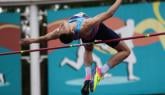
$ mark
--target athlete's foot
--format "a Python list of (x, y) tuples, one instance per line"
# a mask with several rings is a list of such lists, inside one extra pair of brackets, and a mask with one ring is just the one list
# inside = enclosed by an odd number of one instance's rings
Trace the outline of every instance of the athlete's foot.
[(129, 76), (128, 79), (130, 81), (134, 81), (139, 80), (139, 77), (135, 76)]
[(90, 84), (91, 80), (85, 80), (83, 87), (81, 90), (81, 94), (84, 95), (89, 95), (90, 88)]
[(90, 82), (90, 91), (93, 92), (94, 90), (94, 81), (92, 79)]
[(94, 77), (94, 83), (93, 87), (94, 87), (93, 89), (95, 92), (96, 88), (96, 87), (103, 78), (103, 76), (101, 72), (101, 69), (97, 67), (96, 66), (96, 71)]

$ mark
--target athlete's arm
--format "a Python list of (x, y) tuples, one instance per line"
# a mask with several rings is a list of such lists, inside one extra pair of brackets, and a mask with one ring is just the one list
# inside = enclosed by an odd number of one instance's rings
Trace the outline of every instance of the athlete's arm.
[(55, 29), (55, 30), (51, 32), (46, 34), (46, 35), (38, 37), (39, 38), (29, 38), (23, 39), (21, 40), (21, 44), (26, 44), (37, 43), (46, 42), (46, 41), (59, 38), (60, 34), (60, 29), (59, 28)]
[(122, 0), (116, 0), (114, 4), (106, 11), (98, 15), (97, 15), (90, 20), (94, 23), (93, 24), (97, 23), (102, 22), (107, 19), (113, 16), (116, 11), (119, 7), (122, 2)]

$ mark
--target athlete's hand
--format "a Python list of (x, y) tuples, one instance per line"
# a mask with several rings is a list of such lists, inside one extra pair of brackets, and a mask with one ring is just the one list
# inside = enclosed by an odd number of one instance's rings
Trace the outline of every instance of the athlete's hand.
[(34, 39), (30, 39), (26, 38), (27, 39), (22, 39), (20, 42), (21, 45), (26, 45), (30, 44), (34, 42)]

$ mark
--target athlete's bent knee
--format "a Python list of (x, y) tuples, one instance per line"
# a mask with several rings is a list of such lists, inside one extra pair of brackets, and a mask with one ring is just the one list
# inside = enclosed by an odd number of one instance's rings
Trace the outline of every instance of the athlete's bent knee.
[(128, 57), (129, 56), (131, 52), (129, 48), (128, 49), (124, 51), (126, 52), (126, 57)]

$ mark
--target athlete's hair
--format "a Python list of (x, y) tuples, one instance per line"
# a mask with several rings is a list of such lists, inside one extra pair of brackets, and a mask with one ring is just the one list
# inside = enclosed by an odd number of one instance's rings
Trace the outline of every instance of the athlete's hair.
[(59, 38), (62, 43), (66, 44), (71, 43), (74, 39), (74, 34), (72, 33), (64, 33), (60, 35)]

